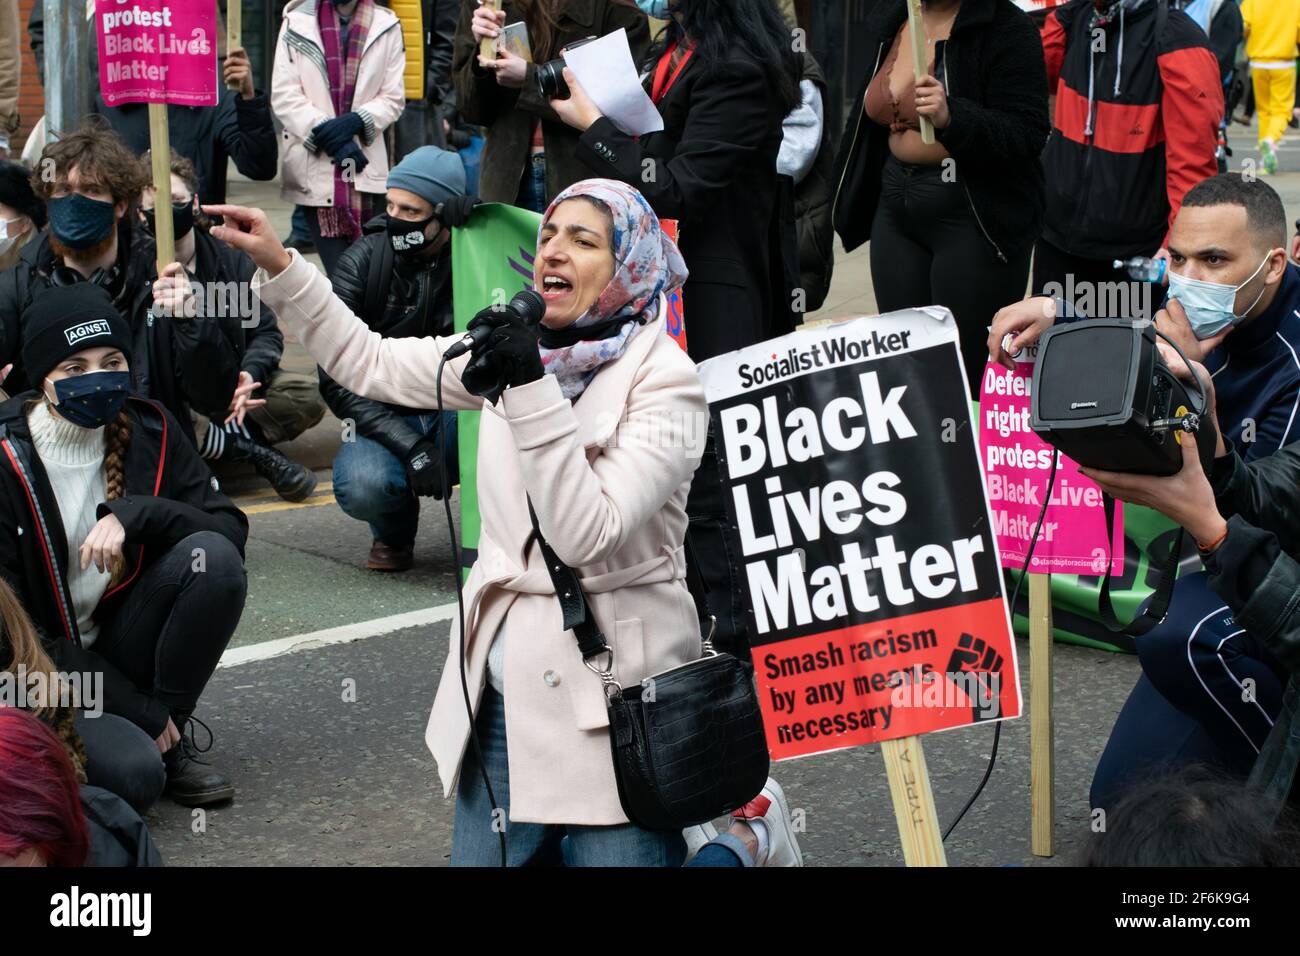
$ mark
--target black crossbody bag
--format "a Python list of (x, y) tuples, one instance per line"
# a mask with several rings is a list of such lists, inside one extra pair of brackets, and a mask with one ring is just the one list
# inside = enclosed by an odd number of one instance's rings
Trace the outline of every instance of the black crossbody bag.
[[(612, 753), (619, 797), (624, 812), (633, 823), (651, 830), (675, 830), (721, 817), (748, 802), (760, 792), (768, 776), (769, 760), (757, 698), (749, 671), (734, 655), (715, 651), (711, 643), (715, 621), (710, 617), (701, 657), (646, 678), (636, 688), (623, 688), (614, 677), (614, 656), (594, 616), (576, 572), (561, 561), (543, 537), (530, 501), (529, 509), (535, 537), (542, 552), (563, 613), (563, 627), (573, 632), (586, 667), (600, 678), (606, 695)], [(703, 585), (688, 562), (688, 584), (698, 607), (707, 607), (696, 593)]]

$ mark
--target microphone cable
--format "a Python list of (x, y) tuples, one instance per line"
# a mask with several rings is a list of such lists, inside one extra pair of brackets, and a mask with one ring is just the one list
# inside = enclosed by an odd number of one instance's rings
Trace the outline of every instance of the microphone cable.
[[(1060, 456), (1059, 452), (1054, 447), (1047, 488), (1037, 522), (1020, 576), (1013, 591), (1010, 606), (1012, 617), (1015, 613), (1015, 604), (1027, 574), (1050, 500)], [(993, 771), (998, 753), (1003, 720), (999, 720), (995, 726), (992, 745), (986, 769), (982, 778), (974, 792), (941, 836), (944, 843), (982, 793)]]
[[(445, 352), (439, 363), (436, 375), (436, 395), (438, 415), (438, 445), (439, 465), (443, 489), (443, 504), (453, 555), (458, 615), (460, 652), (459, 659), (461, 688), (469, 726), (470, 742), (493, 813), (499, 809), (488, 774), (477, 732), (476, 723), (468, 689), (466, 670), (466, 644), (462, 558), (450, 504), (451, 492), (446, 462), (446, 433), (442, 392), (442, 378), (448, 358)], [(507, 868), (507, 839), (504, 824), (498, 832), (500, 841), (500, 867)]]

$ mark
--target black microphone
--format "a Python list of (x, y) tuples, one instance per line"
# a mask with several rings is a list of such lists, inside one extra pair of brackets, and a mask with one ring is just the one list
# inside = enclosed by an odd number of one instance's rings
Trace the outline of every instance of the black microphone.
[[(539, 324), (544, 316), (546, 308), (545, 301), (541, 294), (534, 290), (529, 289), (517, 293), (505, 307), (521, 319), (526, 324), (532, 326)], [(446, 360), (454, 359), (485, 344), (494, 329), (490, 326), (485, 324), (476, 327), (450, 346), (443, 355)]]

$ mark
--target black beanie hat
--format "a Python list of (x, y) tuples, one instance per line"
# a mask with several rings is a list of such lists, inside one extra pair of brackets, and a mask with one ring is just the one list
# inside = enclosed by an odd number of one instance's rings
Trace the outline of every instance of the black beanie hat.
[(84, 349), (108, 346), (119, 348), (130, 362), (132, 337), (129, 326), (120, 315), (107, 291), (95, 284), (83, 281), (66, 286), (54, 286), (38, 296), (22, 313), (22, 362), (29, 381), (36, 389), (60, 362)]
[(0, 203), (11, 207), (31, 219), (37, 230), (44, 228), (46, 221), (46, 212), (44, 202), (35, 195), (30, 182), (31, 171), (25, 166), (19, 163), (7, 160), (0, 160)]

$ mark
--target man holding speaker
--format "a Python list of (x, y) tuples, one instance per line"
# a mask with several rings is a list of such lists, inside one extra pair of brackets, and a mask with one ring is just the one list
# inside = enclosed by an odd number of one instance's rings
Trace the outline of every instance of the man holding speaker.
[[(1271, 455), (1246, 463), (1233, 445), (1220, 434), (1210, 475), (1204, 472), (1195, 440), (1185, 435), (1182, 442), (1184, 466), (1176, 475), (1161, 477), (1081, 469), (1113, 497), (1160, 511), (1192, 534), (1208, 573), (1208, 585), (1223, 607), (1216, 614), (1231, 619), (1231, 632), (1218, 643), (1218, 667), (1232, 678), (1236, 686), (1229, 692), (1222, 681), (1189, 685), (1183, 693), (1169, 690), (1165, 681), (1160, 692), (1175, 702), (1183, 718), (1179, 734), (1184, 740), (1221, 742), (1230, 767), (1241, 773), (1248, 771), (1280, 709), (1281, 696), (1290, 674), (1300, 671), (1300, 609), (1294, 597), (1300, 592), (1300, 516), (1294, 505), (1300, 483), (1300, 442), (1294, 442)], [(1126, 747), (1115, 738), (1141, 732), (1138, 722), (1148, 715), (1127, 704), (1106, 751)], [(1190, 370), (1172, 350), (1162, 346), (1162, 354), (1175, 373), (1190, 379)], [(1256, 714), (1242, 721), (1238, 734), (1226, 733), (1225, 721), (1239, 719), (1244, 709)], [(1210, 407), (1207, 413), (1213, 415), (1213, 383), (1203, 365), (1195, 369), (1209, 386)], [(1187, 652), (1195, 669), (1198, 651), (1191, 642)]]
[[(1300, 268), (1287, 260), (1287, 222), (1280, 198), (1269, 185), (1230, 174), (1205, 179), (1188, 192), (1170, 233), (1170, 298), (1157, 315), (1156, 327), (1177, 342), (1191, 359), (1204, 362), (1217, 394), (1217, 413), (1226, 437), (1247, 462), (1266, 457), (1300, 437), (1297, 409), (1300, 393)], [(1249, 665), (1260, 658), (1228, 603), (1213, 590), (1207, 573), (1191, 573), (1177, 580), (1166, 620), (1136, 641), (1144, 672), (1120, 716), (1093, 783), (1093, 806), (1111, 806), (1127, 780), (1158, 763), (1205, 760), (1245, 774), (1271, 726), (1271, 714), (1278, 712), (1283, 684), (1269, 668)], [(995, 318), (988, 342), (992, 359), (1010, 365), (1014, 352), (1037, 341), (1045, 329), (1072, 310), (1040, 296), (1004, 309)], [(1253, 694), (1243, 694), (1242, 680), (1252, 677)]]

